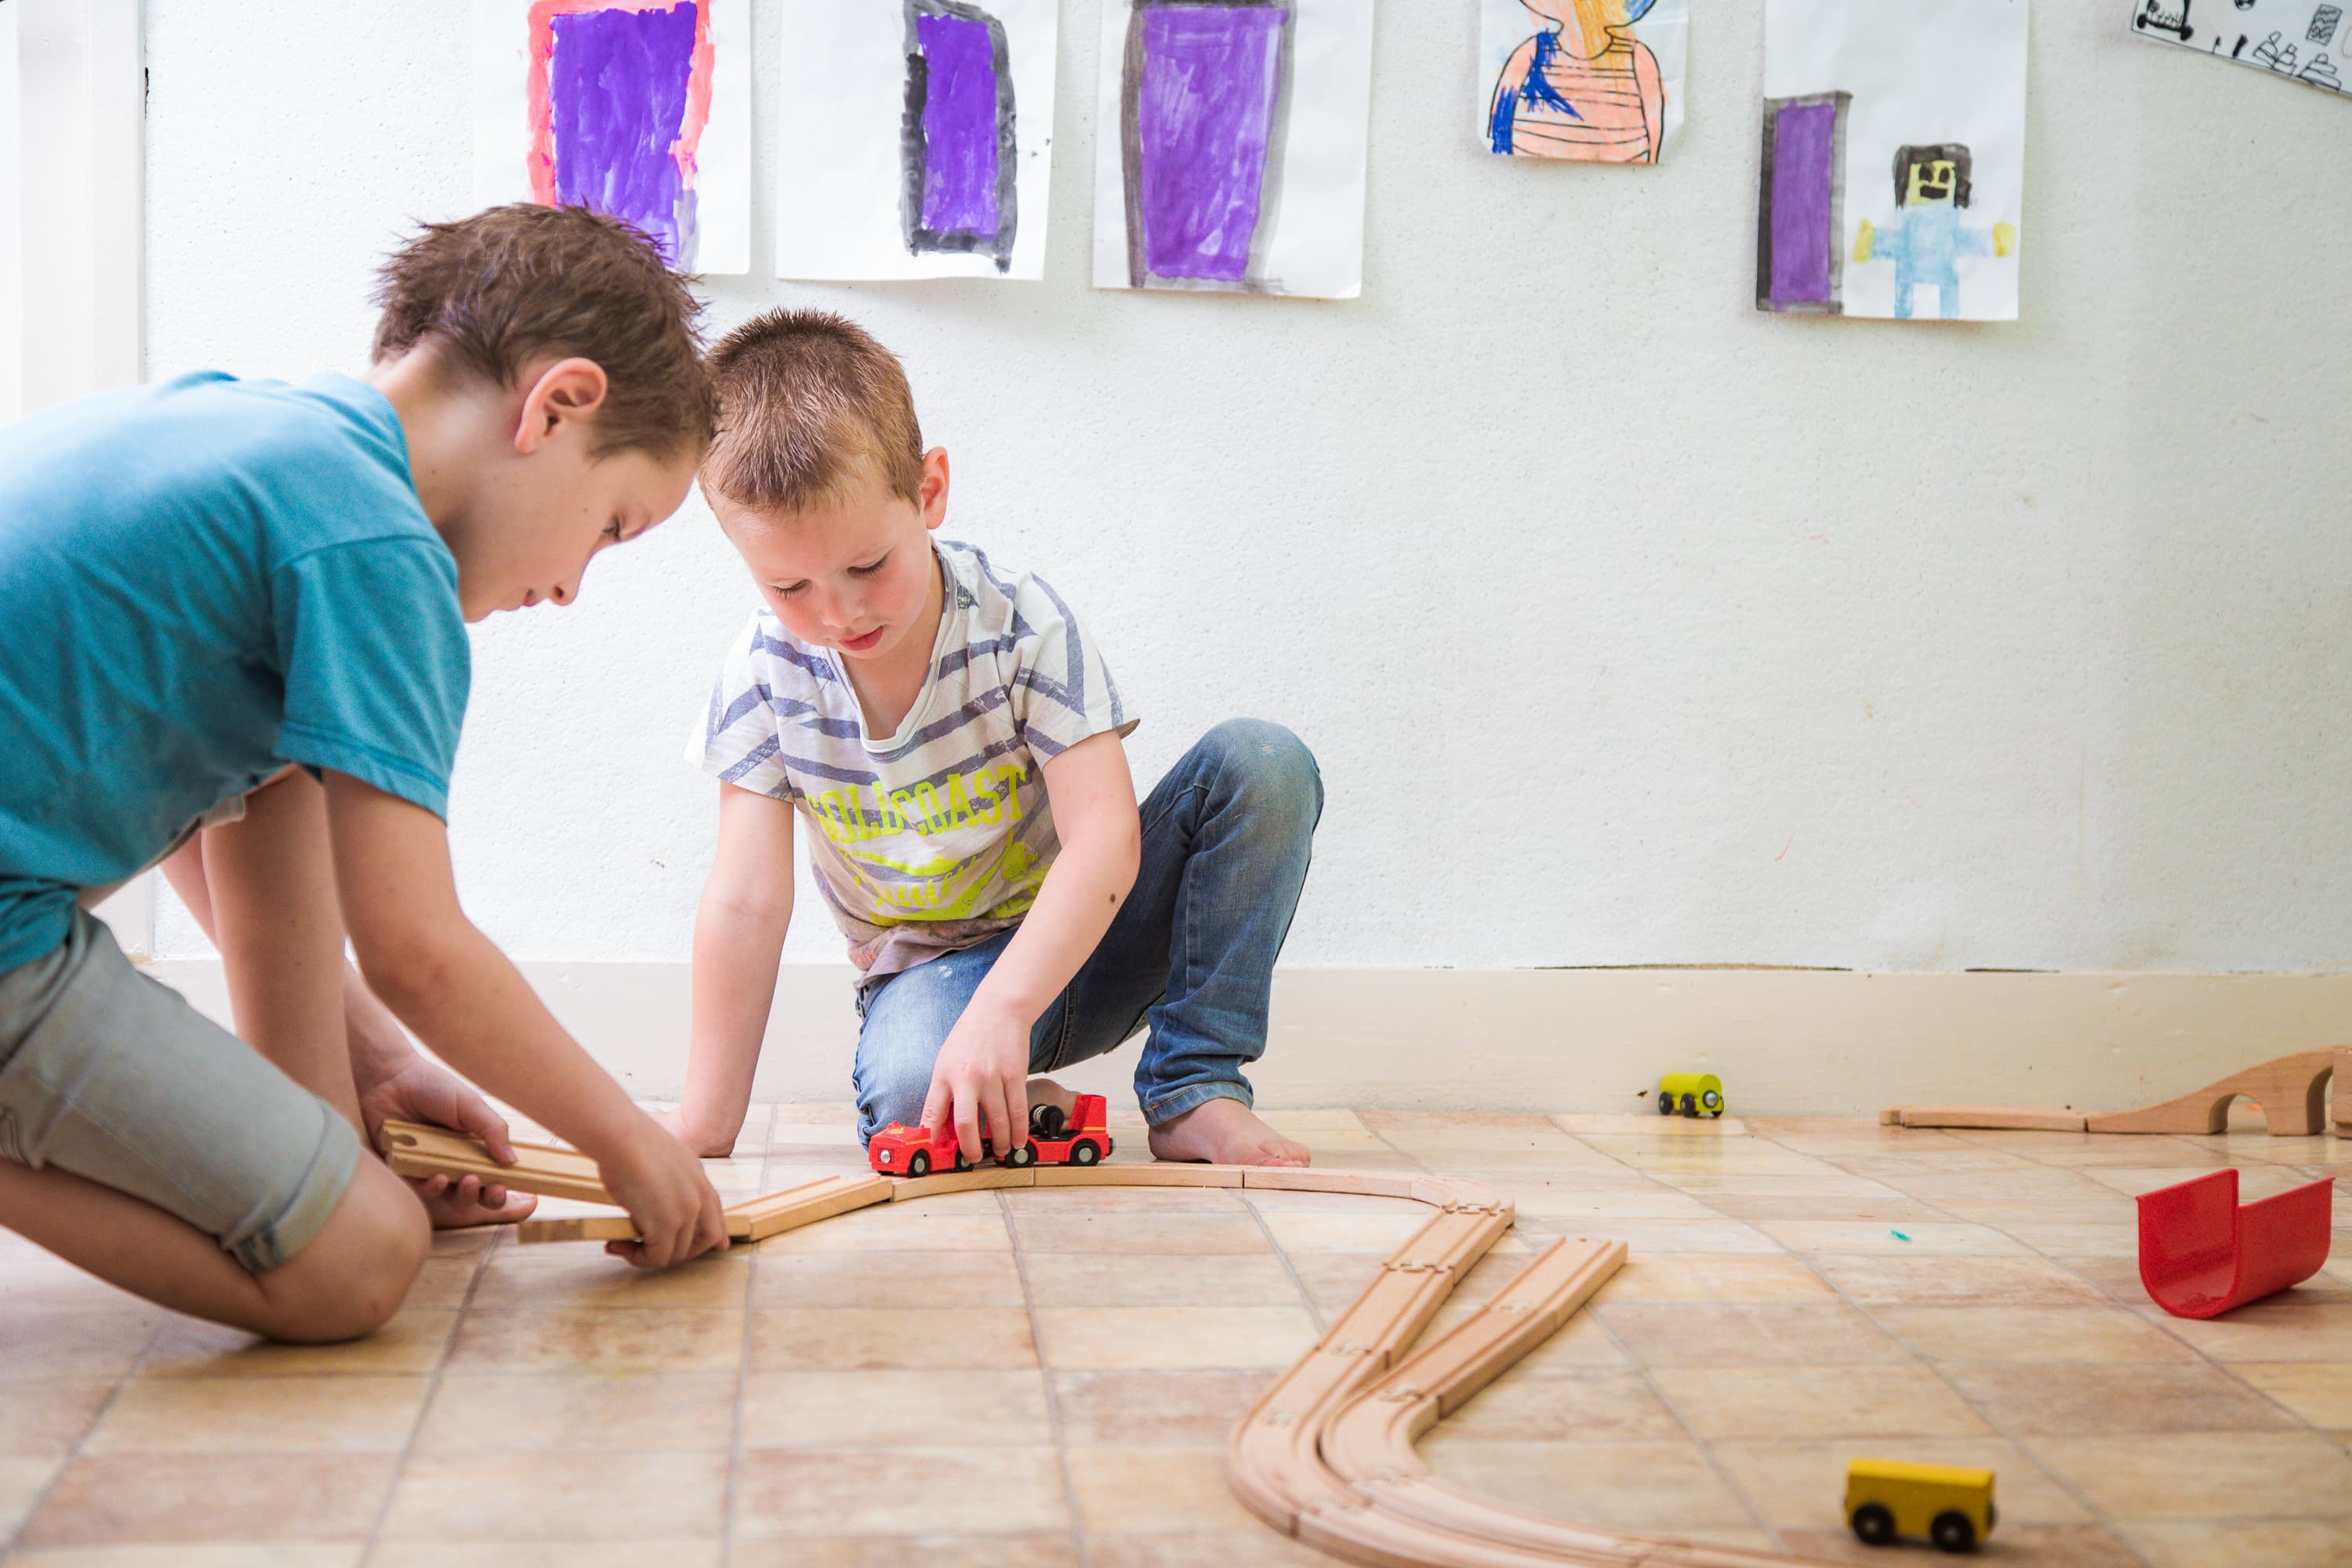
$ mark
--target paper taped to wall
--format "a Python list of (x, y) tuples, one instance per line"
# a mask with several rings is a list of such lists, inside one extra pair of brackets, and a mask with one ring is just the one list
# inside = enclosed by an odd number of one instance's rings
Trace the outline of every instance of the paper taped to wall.
[(1497, 155), (1607, 163), (1657, 163), (1682, 125), (1689, 28), (1688, 0), (1482, 0), (1477, 131), (1483, 144)]
[(2347, 0), (2132, 0), (2131, 29), (2142, 38), (2184, 47), (2339, 94), (2346, 91), (2345, 55), (2352, 47), (2352, 30), (2344, 25)]

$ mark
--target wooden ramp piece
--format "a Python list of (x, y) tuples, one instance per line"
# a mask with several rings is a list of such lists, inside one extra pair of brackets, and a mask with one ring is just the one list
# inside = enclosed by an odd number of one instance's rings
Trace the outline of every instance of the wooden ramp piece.
[[(2210, 1135), (2226, 1131), (2230, 1106), (2238, 1097), (2251, 1099), (2262, 1109), (2267, 1131), (2273, 1136), (2311, 1136), (2327, 1131), (2327, 1092), (2331, 1075), (2340, 1083), (2352, 1081), (2352, 1047), (2338, 1047), (2295, 1053), (2249, 1068), (2179, 1099), (2133, 1110), (2104, 1113), (1977, 1106), (1906, 1106), (1881, 1112), (1881, 1123), (1916, 1128), (2042, 1130), (2129, 1134)], [(2335, 1115), (2337, 1135), (2352, 1136), (2352, 1090), (2338, 1096)]]

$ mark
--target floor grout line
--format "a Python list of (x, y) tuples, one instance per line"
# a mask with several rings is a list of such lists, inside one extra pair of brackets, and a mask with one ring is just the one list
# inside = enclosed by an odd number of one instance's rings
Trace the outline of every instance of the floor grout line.
[(1059, 1406), (1058, 1390), (1046, 1363), (1043, 1338), (1028, 1276), (1020, 1227), (1004, 1189), (992, 1194), (1006, 1230), (1036, 1358), (1040, 1385), (1045, 1403), (1048, 1426), (1080, 1568), (1092, 1568), (1091, 1543), (1068, 1458), (1068, 1447)]
[(438, 1394), (449, 1361), (493, 1255), (509, 1240), (501, 1228), (493, 1229), (487, 1244), (473, 1250), (474, 1263), (446, 1339), (443, 1342), (425, 1377), (426, 1387), (398, 1454), (385, 1493), (363, 1542), (360, 1562), (364, 1564), (374, 1559), (382, 1543), (382, 1533), (405, 1477), (418, 1435)]

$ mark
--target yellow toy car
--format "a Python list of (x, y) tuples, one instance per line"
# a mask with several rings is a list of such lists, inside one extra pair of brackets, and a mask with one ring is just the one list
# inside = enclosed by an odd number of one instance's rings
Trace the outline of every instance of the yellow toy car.
[(1886, 1545), (1898, 1536), (1925, 1537), (1945, 1552), (1972, 1551), (1991, 1531), (1995, 1522), (1994, 1474), (1991, 1470), (1858, 1458), (1849, 1464), (1845, 1511), (1854, 1534), (1867, 1545)]
[(1718, 1118), (1724, 1113), (1725, 1102), (1721, 1082), (1717, 1074), (1671, 1073), (1662, 1077), (1658, 1091), (1657, 1110), (1661, 1115), (1681, 1114), (1692, 1118), (1706, 1116)]

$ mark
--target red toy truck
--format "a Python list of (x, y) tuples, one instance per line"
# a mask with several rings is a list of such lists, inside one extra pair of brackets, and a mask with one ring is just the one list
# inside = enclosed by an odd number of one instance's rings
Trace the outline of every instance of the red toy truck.
[[(1019, 1169), (1038, 1163), (1090, 1166), (1109, 1156), (1114, 1145), (1107, 1127), (1107, 1100), (1100, 1095), (1077, 1096), (1074, 1130), (1057, 1106), (1043, 1104), (1031, 1107), (1029, 1140), (998, 1162)], [(942, 1128), (936, 1140), (927, 1127), (908, 1128), (895, 1121), (873, 1136), (868, 1144), (869, 1164), (877, 1173), (922, 1177), (935, 1169), (963, 1171), (974, 1164), (958, 1147), (953, 1127)], [(984, 1148), (983, 1155), (993, 1155), (992, 1146)]]

